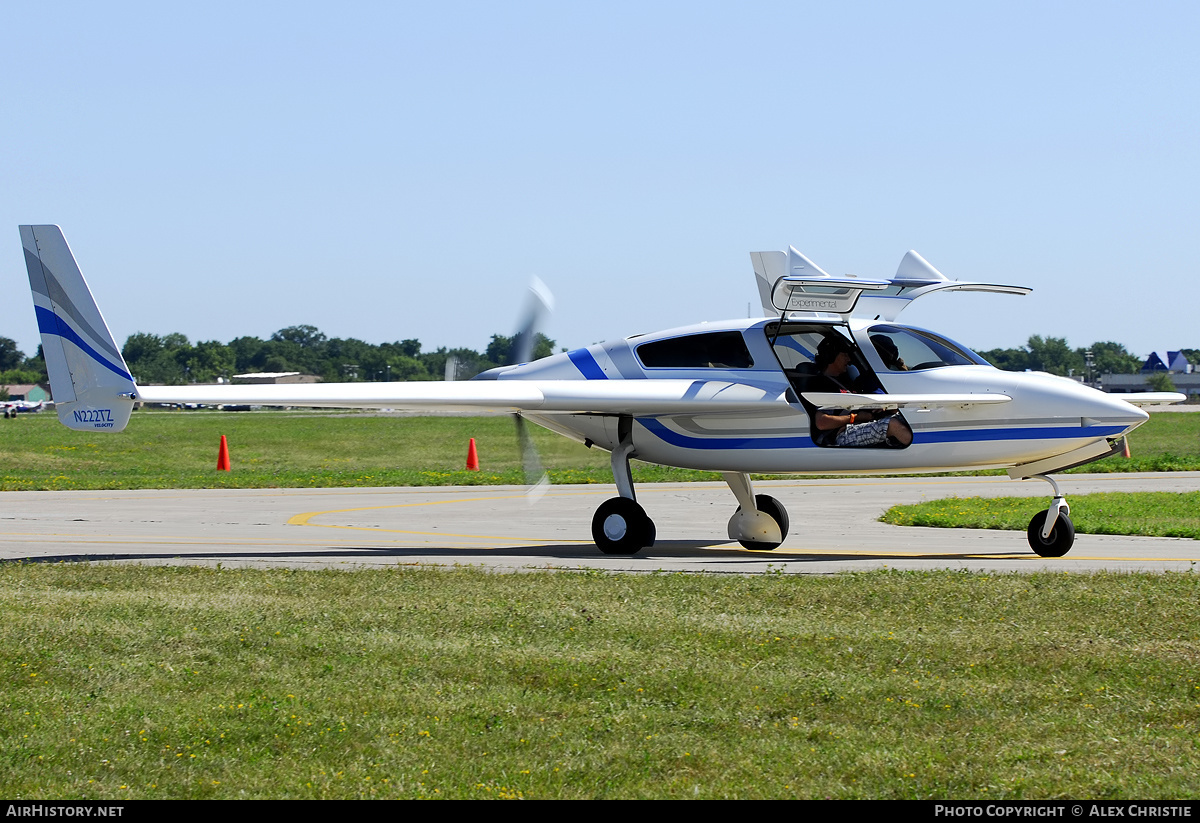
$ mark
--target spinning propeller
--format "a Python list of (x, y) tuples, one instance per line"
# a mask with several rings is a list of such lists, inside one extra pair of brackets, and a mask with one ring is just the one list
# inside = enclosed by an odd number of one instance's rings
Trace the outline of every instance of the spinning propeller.
[[(531, 362), (539, 329), (545, 318), (553, 309), (553, 297), (548, 288), (539, 278), (535, 277), (531, 281), (524, 319), (513, 341), (511, 356), (515, 365)], [(513, 414), (525, 481), (528, 488), (527, 497), (531, 503), (540, 499), (549, 487), (549, 480), (529, 432), (527, 421), (519, 414)]]

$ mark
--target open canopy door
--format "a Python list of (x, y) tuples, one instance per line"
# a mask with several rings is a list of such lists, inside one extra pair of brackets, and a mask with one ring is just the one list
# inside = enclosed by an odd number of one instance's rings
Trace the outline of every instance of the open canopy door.
[[(836, 315), (842, 320), (848, 319), (864, 290), (881, 290), (890, 286), (888, 281), (863, 279), (852, 276), (836, 277), (830, 275), (791, 246), (786, 254), (765, 252), (755, 254), (756, 274), (761, 266), (765, 270), (760, 277), (760, 291), (769, 302), (772, 313), (790, 319), (818, 318), (823, 315)], [(769, 291), (763, 288), (764, 282), (772, 273), (776, 274), (771, 283)]]
[(793, 247), (786, 252), (755, 252), (751, 254), (764, 312), (769, 316), (781, 316), (787, 319), (800, 319), (836, 315), (845, 321), (850, 315), (892, 321), (916, 298), (937, 291), (972, 291), (1024, 295), (1032, 290), (1027, 287), (971, 281), (949, 280), (915, 251), (910, 250), (903, 258), (894, 277), (889, 280), (871, 280), (852, 276), (832, 277)]

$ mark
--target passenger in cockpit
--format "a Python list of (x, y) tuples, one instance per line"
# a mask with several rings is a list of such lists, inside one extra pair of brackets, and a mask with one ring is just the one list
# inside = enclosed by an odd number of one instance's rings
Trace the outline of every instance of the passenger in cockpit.
[[(817, 411), (814, 422), (818, 431), (818, 442), (824, 445), (831, 445), (855, 447), (886, 445), (905, 447), (912, 443), (912, 431), (905, 421), (893, 411), (864, 409), (853, 411), (843, 408), (822, 408)], [(809, 391), (852, 393), (845, 381), (852, 357), (850, 343), (837, 334), (829, 334), (818, 345), (815, 361), (819, 374)]]
[(870, 340), (875, 347), (887, 369), (891, 371), (908, 371), (908, 367), (900, 356), (899, 350), (896, 344), (891, 338), (881, 334), (870, 335)]

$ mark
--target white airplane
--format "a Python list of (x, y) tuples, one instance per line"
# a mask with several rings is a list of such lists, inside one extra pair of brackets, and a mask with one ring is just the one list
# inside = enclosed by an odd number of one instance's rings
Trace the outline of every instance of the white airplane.
[[(603, 502), (592, 519), (592, 534), (601, 553), (630, 555), (655, 543), (656, 526), (636, 500), (629, 460), (720, 472), (740, 505), (728, 522), (727, 535), (749, 549), (774, 550), (788, 534), (789, 516), (779, 500), (753, 492), (750, 473), (886, 474), (1005, 468), (1013, 479), (1040, 478), (1052, 485), (1053, 502), (1029, 524), (1028, 541), (1037, 555), (1055, 557), (1067, 553), (1075, 538), (1068, 505), (1050, 474), (1124, 451), (1126, 435), (1149, 418), (1136, 404), (1183, 401), (1181, 393), (1109, 395), (1052, 374), (1001, 372), (965, 347), (935, 333), (894, 322), (910, 301), (932, 292), (958, 290), (1027, 294), (1028, 288), (949, 280), (913, 251), (905, 255), (895, 276), (885, 281), (828, 275), (796, 250), (751, 253), (765, 316), (641, 334), (483, 373), (471, 381), (253, 385), (137, 386), (57, 225), (19, 227), (58, 418), (71, 429), (121, 431), (136, 402), (510, 412), (586, 445), (609, 450), (618, 496)], [(870, 447), (837, 446), (834, 438), (858, 425), (858, 418), (885, 420), (886, 438)]]
[(36, 413), (42, 411), (45, 406), (43, 401), (34, 402), (30, 401), (19, 400), (17, 401), (0, 401), (0, 408), (3, 408), (3, 416), (6, 418), (15, 418), (18, 413)]

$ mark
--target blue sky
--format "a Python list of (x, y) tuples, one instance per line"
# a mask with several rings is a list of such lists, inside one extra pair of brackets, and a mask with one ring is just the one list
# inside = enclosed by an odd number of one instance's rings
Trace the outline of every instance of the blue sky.
[(545, 332), (566, 347), (698, 321), (744, 316), (757, 299), (748, 252), (796, 246), (829, 272), (888, 277), (911, 247), (950, 277), (1032, 285), (1031, 296), (943, 295), (912, 306), (901, 320), (936, 329), (978, 349), (1021, 345), (1032, 334), (1065, 336), (1073, 346), (1115, 339), (1137, 353), (1200, 345), (1200, 242), (1195, 238), (1200, 187), (1200, 3), (688, 3), (642, 2), (221, 3), (5, 3), (0, 68), (0, 225), (9, 225), (8, 253), (0, 253), (0, 331), (31, 354), (38, 342), (16, 226), (28, 222), (61, 224), (119, 342), (136, 330), (226, 341), (307, 322), (332, 336), (483, 349), (491, 334), (512, 332), (530, 275), (542, 277), (558, 300)]

